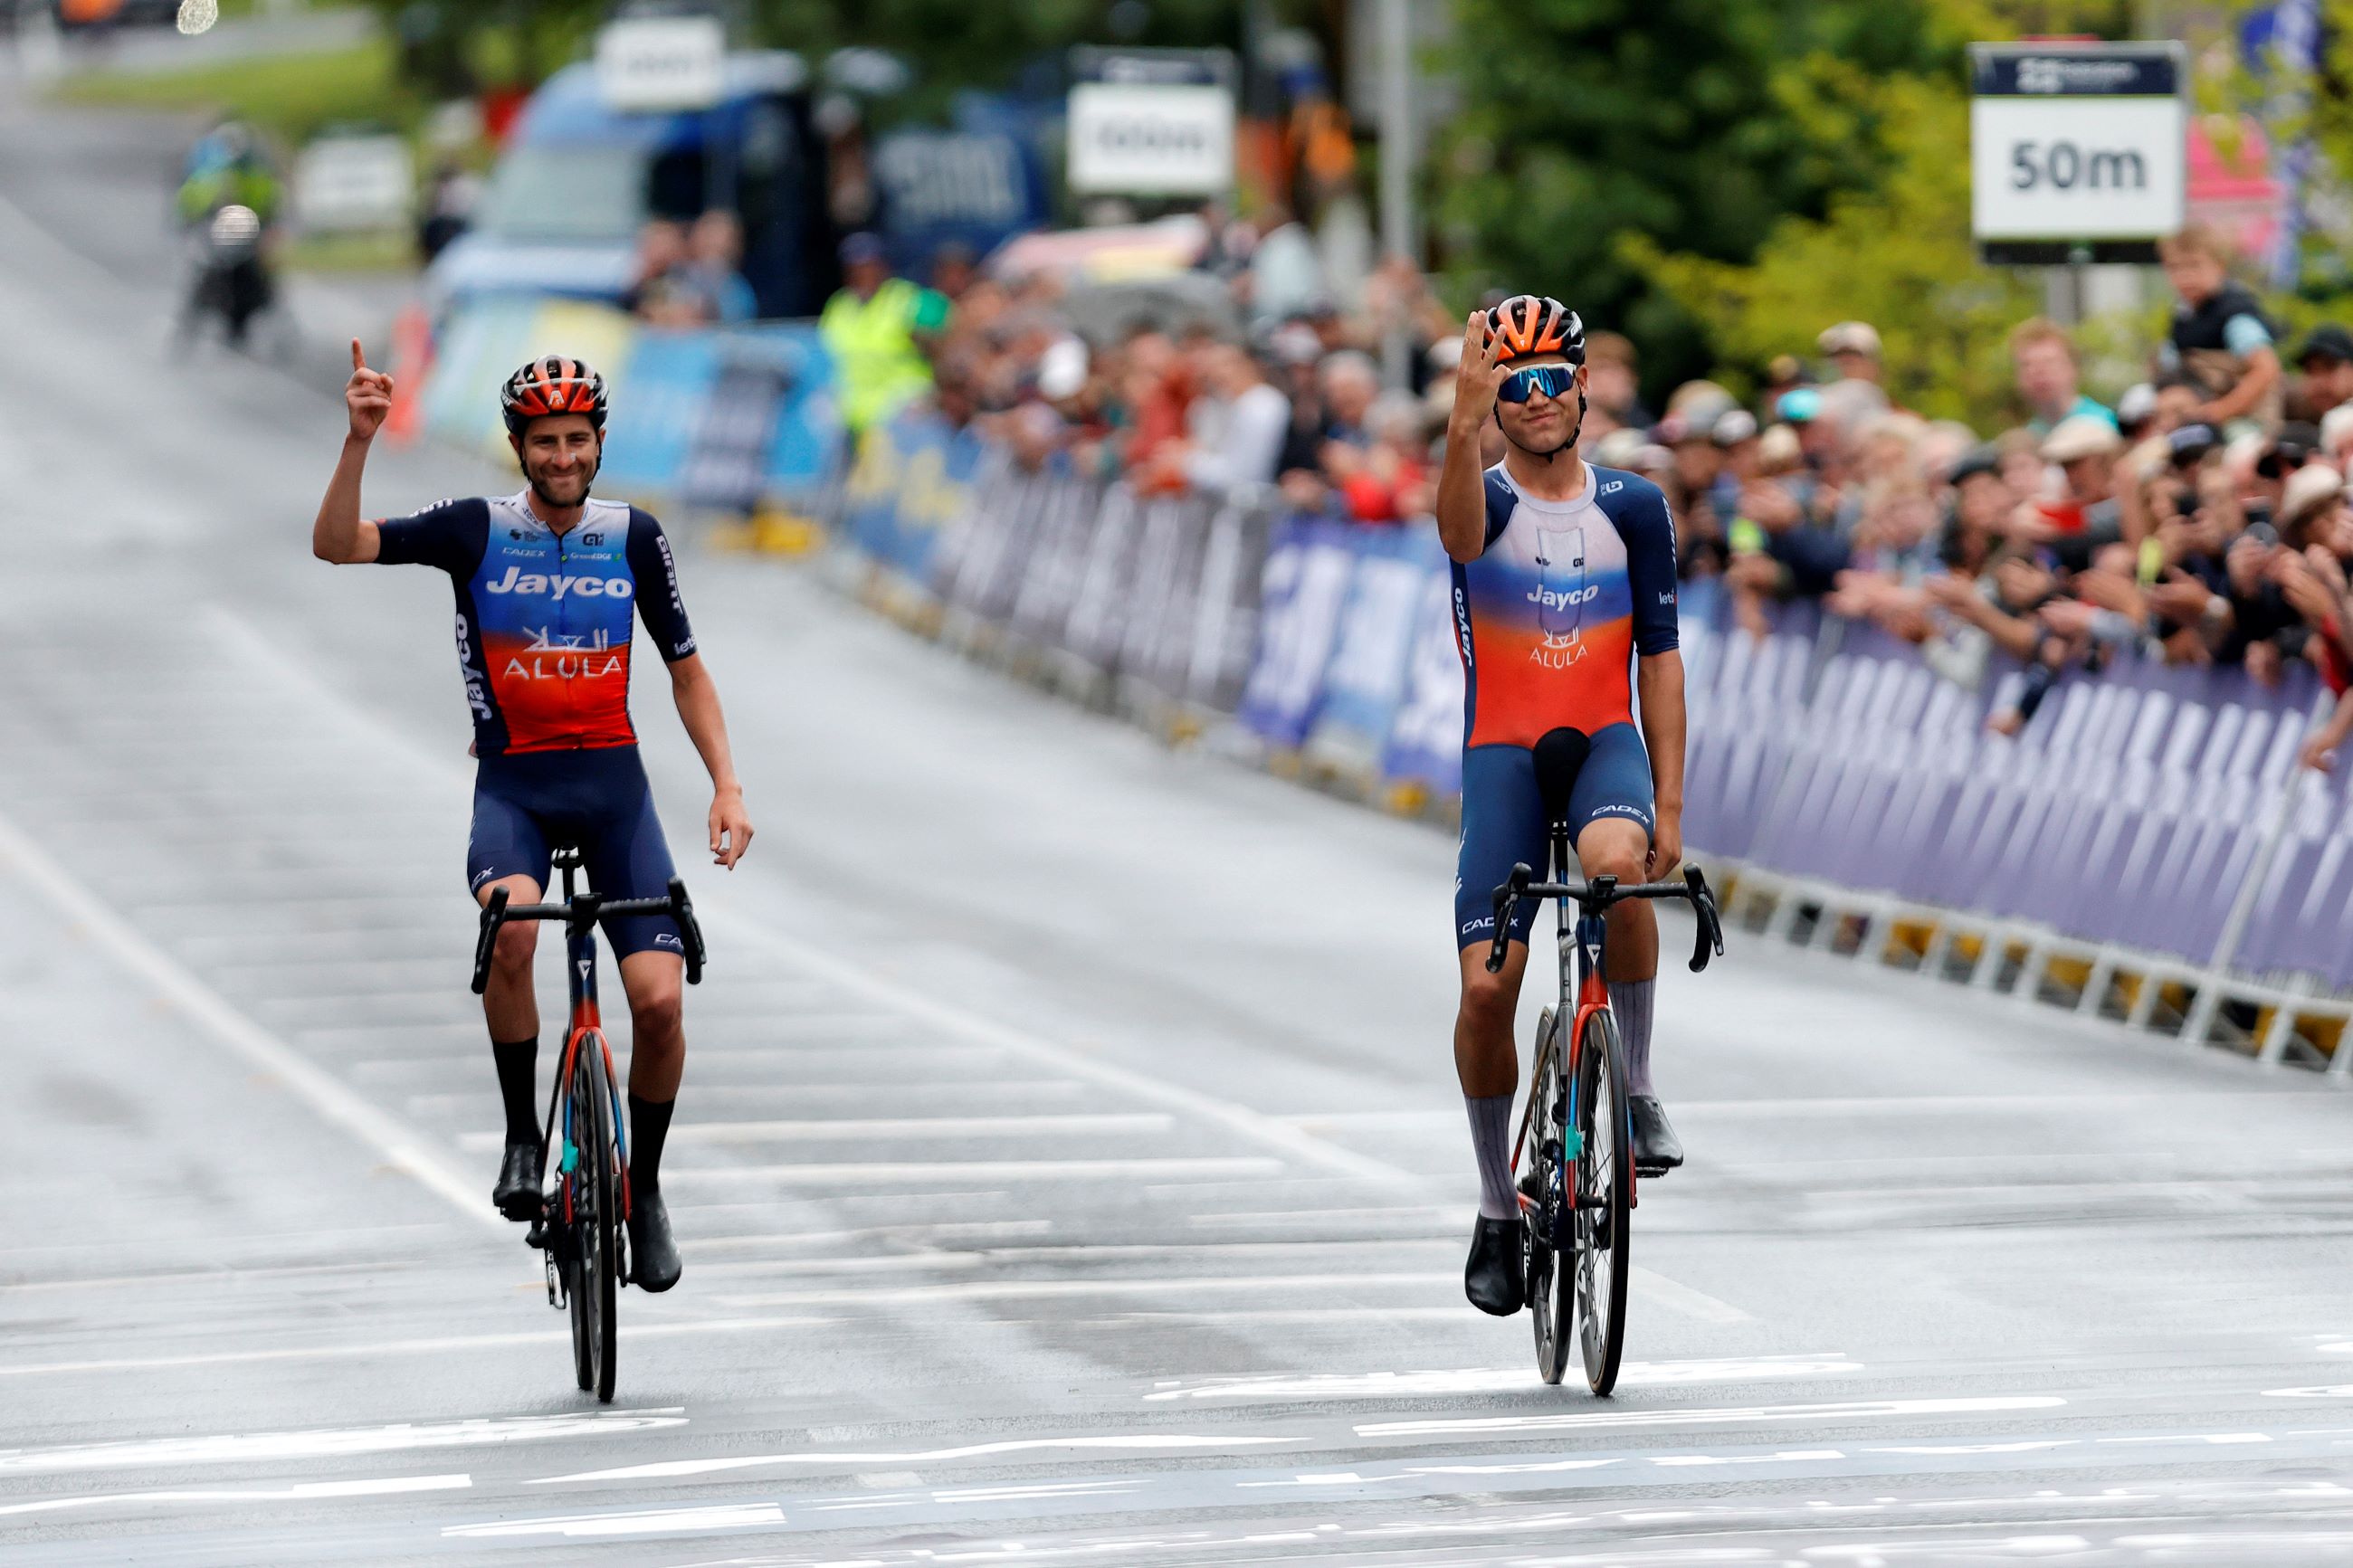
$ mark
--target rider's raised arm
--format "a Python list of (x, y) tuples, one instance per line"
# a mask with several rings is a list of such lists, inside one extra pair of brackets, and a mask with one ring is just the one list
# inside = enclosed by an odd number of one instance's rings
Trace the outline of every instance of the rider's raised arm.
[(333, 563), (365, 563), (378, 560), (380, 545), (375, 524), (361, 517), (361, 487), (368, 447), (391, 410), (394, 378), (365, 366), (362, 343), (355, 338), (351, 344), (353, 371), (346, 388), (348, 428), (338, 463), (314, 520), (312, 544), (314, 556)]

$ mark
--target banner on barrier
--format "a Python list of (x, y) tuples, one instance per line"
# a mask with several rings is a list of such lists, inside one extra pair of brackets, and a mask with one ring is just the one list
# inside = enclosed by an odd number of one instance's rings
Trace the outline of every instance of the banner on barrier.
[(1314, 719), (1354, 564), (1358, 532), (1352, 525), (1324, 519), (1293, 518), (1278, 526), (1262, 574), (1259, 652), (1242, 695), (1237, 717), (1261, 738), (1277, 746), (1294, 749), (1303, 744)]
[(1343, 768), (1369, 771), (1377, 767), (1405, 697), (1413, 635), (1426, 584), (1442, 556), (1432, 528), (1419, 526), (1360, 531), (1351, 540), (1356, 556), (1307, 748), (1319, 761)]

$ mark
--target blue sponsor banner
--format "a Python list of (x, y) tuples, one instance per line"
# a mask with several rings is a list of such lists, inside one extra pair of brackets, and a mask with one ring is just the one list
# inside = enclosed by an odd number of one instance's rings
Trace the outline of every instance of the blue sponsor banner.
[(1315, 718), (1356, 559), (1352, 544), (1356, 525), (1318, 518), (1291, 518), (1277, 526), (1263, 571), (1258, 649), (1237, 715), (1240, 721), (1271, 744), (1293, 749), (1303, 744)]
[(1442, 563), (1432, 565), (1421, 578), (1407, 663), (1404, 693), (1388, 733), (1380, 764), (1383, 776), (1394, 782), (1417, 784), (1440, 795), (1460, 793), (1464, 734), (1464, 674), (1460, 652), (1451, 565)]
[(908, 408), (866, 431), (845, 490), (842, 526), (860, 552), (917, 583), (928, 583), (941, 532), (960, 521), (970, 501), (972, 486), (987, 449), (985, 441), (971, 429), (955, 430), (927, 408)]
[(1414, 633), (1427, 580), (1442, 553), (1430, 527), (1358, 529), (1347, 541), (1355, 559), (1311, 732), (1311, 748), (1333, 761), (1372, 767), (1378, 760), (1405, 694)]
[(671, 489), (681, 474), (723, 367), (720, 335), (708, 331), (643, 331), (637, 334), (621, 374), (613, 380), (612, 410), (599, 480), (621, 491), (660, 492)]
[(832, 363), (814, 325), (797, 323), (744, 329), (743, 332), (777, 353), (785, 374), (784, 390), (766, 458), (766, 479), (771, 490), (798, 502), (815, 495), (833, 471), (842, 434), (834, 396)]

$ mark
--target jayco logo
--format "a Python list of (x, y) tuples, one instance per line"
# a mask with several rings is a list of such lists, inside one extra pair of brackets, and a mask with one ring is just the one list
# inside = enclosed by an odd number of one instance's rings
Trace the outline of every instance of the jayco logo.
[(485, 592), (496, 594), (548, 595), (560, 601), (567, 593), (581, 596), (629, 597), (634, 588), (627, 577), (526, 574), (511, 564), (504, 577), (485, 585)]
[(1580, 589), (1556, 591), (1539, 585), (1526, 595), (1527, 602), (1537, 605), (1541, 609), (1560, 610), (1591, 602), (1599, 596), (1599, 585), (1588, 585)]

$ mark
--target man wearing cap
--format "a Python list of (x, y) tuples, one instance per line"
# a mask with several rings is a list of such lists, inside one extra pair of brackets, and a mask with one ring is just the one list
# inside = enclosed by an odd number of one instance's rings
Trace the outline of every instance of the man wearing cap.
[(1835, 324), (1820, 333), (1818, 343), (1820, 352), (1830, 358), (1841, 379), (1864, 381), (1877, 385), (1882, 380), (1882, 342), (1874, 327), (1861, 321), (1851, 321)]
[(2065, 495), (2060, 501), (2038, 503), (2042, 517), (2063, 536), (2085, 536), (2086, 543), (2120, 536), (2118, 510), (2114, 500), (2116, 458), (2123, 449), (2123, 440), (2116, 426), (2101, 415), (2076, 415), (2062, 421), (2043, 442), (2040, 452), (2044, 460), (2060, 467), (2065, 478)]
[(2302, 375), (2300, 389), (2307, 417), (2318, 423), (2327, 413), (2353, 400), (2353, 333), (2340, 324), (2330, 322), (2315, 327), (2297, 354)]
[(842, 242), (839, 253), (846, 285), (828, 301), (819, 321), (820, 335), (836, 365), (840, 418), (854, 445), (864, 431), (930, 389), (934, 378), (922, 344), (946, 326), (951, 309), (944, 296), (892, 275), (881, 242), (871, 234), (852, 234)]

